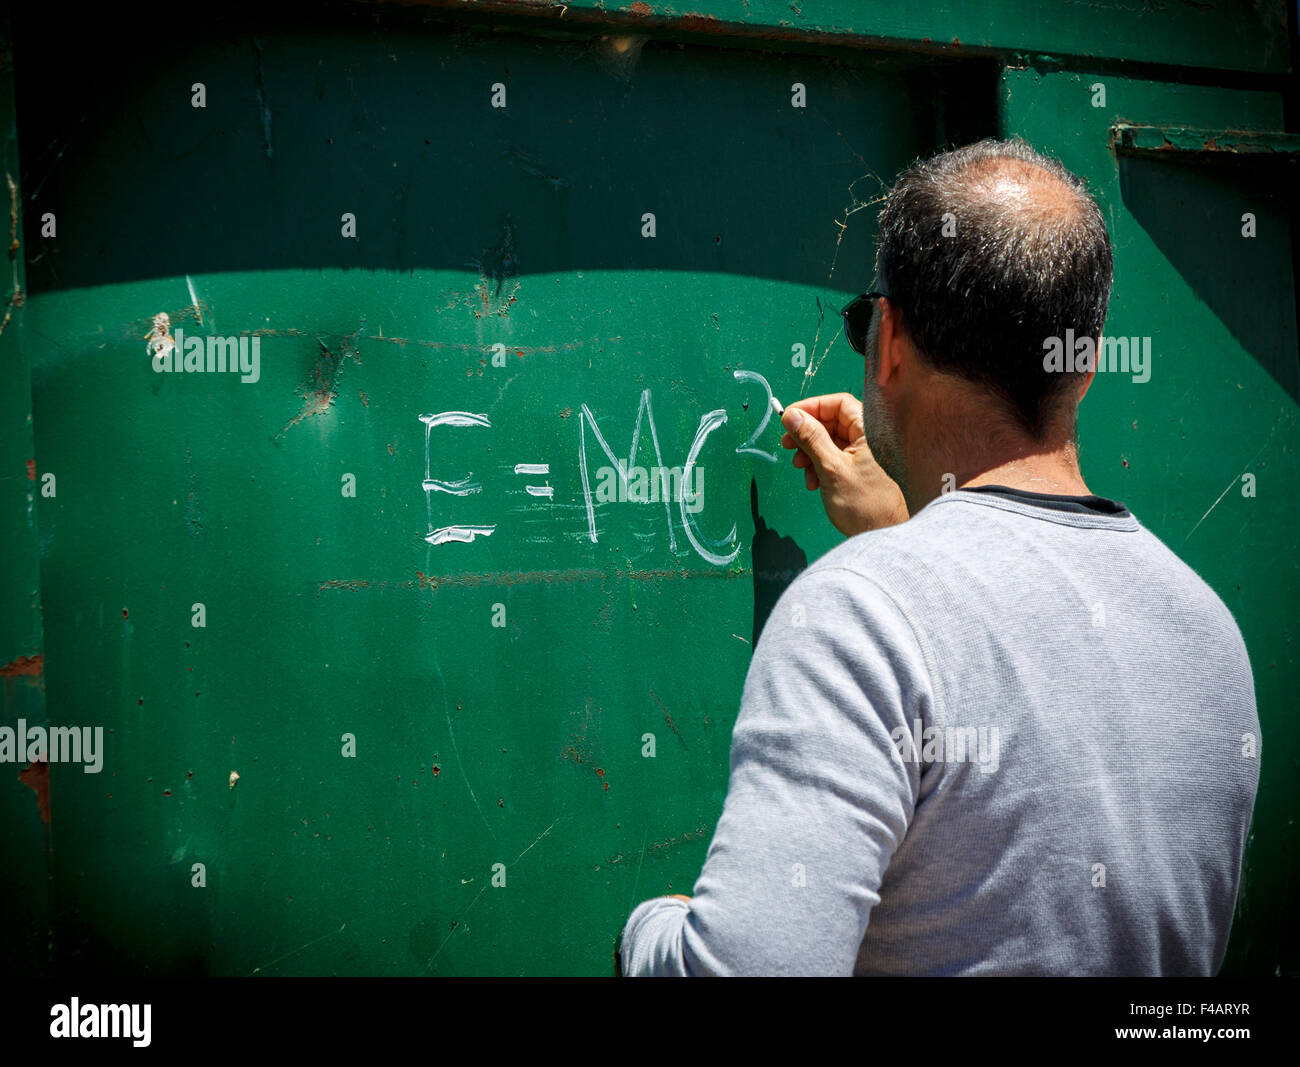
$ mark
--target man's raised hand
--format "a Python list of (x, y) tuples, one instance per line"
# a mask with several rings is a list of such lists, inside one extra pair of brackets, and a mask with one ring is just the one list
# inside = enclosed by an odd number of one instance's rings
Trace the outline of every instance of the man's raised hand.
[(792, 465), (804, 470), (808, 490), (820, 489), (827, 516), (838, 530), (848, 536), (906, 521), (909, 515), (900, 487), (886, 474), (875, 459), (865, 437), (862, 401), (846, 392), (803, 399), (787, 406), (781, 422), (786, 431), (780, 442), (785, 449), (796, 449)]

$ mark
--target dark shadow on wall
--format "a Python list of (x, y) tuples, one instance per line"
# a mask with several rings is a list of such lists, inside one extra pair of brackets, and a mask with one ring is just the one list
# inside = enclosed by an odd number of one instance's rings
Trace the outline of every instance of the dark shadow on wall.
[(751, 479), (751, 509), (755, 530), (751, 544), (753, 569), (754, 599), (754, 613), (751, 644), (756, 648), (762, 629), (783, 592), (808, 565), (807, 555), (791, 537), (783, 537), (768, 526), (759, 511), (759, 501), (756, 481)]
[[(587, 269), (704, 271), (824, 286), (832, 259), (846, 289), (867, 282), (876, 212), (863, 210), (913, 157), (933, 151), (935, 136), (971, 138), (993, 127), (991, 63), (953, 60), (937, 65), (881, 55), (769, 53), (585, 29), (578, 35), (510, 33), (487, 16), (321, 5), (306, 25), (267, 6), (220, 5), (216, 10), (177, 9), (166, 25), (167, 48), (152, 48), (159, 29), (128, 9), (78, 11), (76, 35), (65, 34), (67, 13), (49, 5), (26, 5), (14, 15), (15, 72), (28, 287), (31, 293), (186, 274), (285, 269), (476, 270), (482, 275), (480, 313), (504, 313), (513, 276)], [(808, 106), (791, 107), (792, 83), (807, 86)], [(654, 240), (642, 235), (646, 213), (656, 216)], [(59, 40), (59, 63), (48, 62), (48, 41)], [(143, 43), (148, 58), (127, 63)], [(492, 106), (497, 85), (507, 106)], [(54, 215), (55, 236), (41, 220)]]
[[(1293, 157), (1204, 153), (1166, 158), (1120, 155), (1118, 164), (1123, 202), (1195, 293), (1243, 346), (1294, 400), (1300, 401), (1300, 353), (1298, 349), (1297, 294), (1293, 250), (1298, 228), (1294, 190), (1300, 182), (1300, 163)], [(1243, 215), (1254, 215), (1255, 237), (1243, 237)]]

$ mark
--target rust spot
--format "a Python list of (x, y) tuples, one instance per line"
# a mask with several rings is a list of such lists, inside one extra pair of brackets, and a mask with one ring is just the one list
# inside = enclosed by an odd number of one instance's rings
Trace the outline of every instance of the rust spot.
[(43, 653), (39, 653), (33, 657), (21, 656), (0, 668), (0, 677), (29, 676), (40, 676), (43, 672)]
[(681, 15), (680, 22), (682, 27), (691, 30), (699, 30), (714, 33), (721, 32), (722, 25), (718, 18), (714, 15), (695, 12), (688, 12)]
[(359, 394), (362, 402), (365, 407), (369, 408), (369, 401), (366, 393), (363, 389)]
[(560, 412), (560, 417), (563, 419), (567, 419), (572, 416), (572, 411), (571, 407), (566, 407)]
[(34, 481), (36, 480), (35, 462), (34, 457), (26, 462), (26, 466), (29, 480)]
[(50, 824), (49, 763), (43, 760), (31, 762), (25, 770), (19, 771), (18, 778), (20, 783), (33, 790), (36, 794), (41, 818), (44, 823)]
[(431, 769), (432, 773), (435, 778), (439, 776), (441, 772), (440, 765), (434, 764)]
[(636, 0), (625, 9), (630, 13), (640, 16), (648, 16), (652, 14), (653, 10), (650, 5), (642, 0)]
[(163, 793), (163, 797), (169, 797), (172, 795), (172, 791), (170, 789), (166, 789)]
[(364, 319), (356, 332), (341, 339), (337, 353), (331, 351), (322, 340), (316, 338), (320, 351), (309, 380), (301, 393), (306, 402), (300, 411), (279, 433), (283, 434), (304, 418), (326, 413), (337, 396), (337, 384), (344, 364), (350, 359), (360, 366), (360, 359), (356, 341), (364, 328)]
[(129, 617), (128, 609), (123, 608), (122, 613), (122, 617), (127, 620)]
[(708, 833), (706, 826), (701, 826), (692, 831), (688, 831), (678, 836), (671, 837), (665, 841), (658, 842), (649, 847), (646, 851), (656, 854), (672, 848), (678, 844), (700, 839)]
[[(540, 570), (520, 572), (490, 572), (443, 576), (426, 575), (417, 570), (417, 585), (421, 588), (436, 589), (441, 586), (523, 585), (590, 582), (604, 579), (638, 581), (683, 580), (705, 578), (744, 578), (750, 575), (749, 569), (723, 570), (713, 568), (697, 570), (662, 568), (639, 570), (618, 569), (606, 571), (596, 568), (571, 568), (563, 570)], [(383, 586), (390, 583), (372, 583)]]
[(388, 444), (387, 449), (390, 455), (396, 455), (392, 444)]

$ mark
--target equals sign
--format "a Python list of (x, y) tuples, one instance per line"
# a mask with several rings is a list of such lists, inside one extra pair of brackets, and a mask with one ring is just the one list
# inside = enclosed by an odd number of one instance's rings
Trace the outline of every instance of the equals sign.
[[(549, 475), (549, 464), (516, 464), (513, 471), (518, 475), (522, 474), (531, 475)], [(553, 498), (553, 488), (549, 486), (526, 485), (525, 490), (532, 496), (548, 498)]]

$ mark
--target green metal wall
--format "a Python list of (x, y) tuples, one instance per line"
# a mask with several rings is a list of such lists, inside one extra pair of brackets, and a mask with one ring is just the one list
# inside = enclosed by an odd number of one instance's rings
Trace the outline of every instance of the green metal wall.
[[(1239, 620), (1252, 656), (1265, 735), (1261, 794), (1227, 971), (1292, 971), (1294, 698), (1296, 327), (1289, 206), (1258, 170), (1116, 156), (1107, 136), (1115, 122), (1280, 130), (1286, 33), (1267, 9), (1249, 27), (1215, 4), (1185, 24), (1123, 4), (1105, 30), (1073, 4), (1047, 23), (1006, 2), (971, 18), (936, 4), (880, 7), (864, 25), (857, 5), (751, 3), (688, 17), (574, 4), (561, 13), (505, 3), (463, 12), (344, 6), (304, 27), (230, 17), (124, 68), (145, 28), (106, 20), (57, 71), (40, 59), (49, 17), (26, 12), (15, 25), (16, 74), (5, 78), (6, 169), (18, 181), (14, 128), (22, 147), (22, 304), (0, 339), (8, 380), (3, 427), (5, 717), (106, 728), (103, 773), (54, 765), (45, 824), (30, 783), (4, 771), (1, 887), (13, 928), (0, 954), (9, 971), (212, 974), (608, 974), (621, 921), (640, 898), (692, 887), (725, 795), (729, 736), (753, 640), (781, 587), (837, 539), (779, 449), (758, 373), (785, 402), (803, 392), (860, 389), (860, 361), (844, 347), (835, 310), (869, 281), (875, 199), (910, 159), (990, 133), (1020, 133), (1095, 184), (1116, 241), (1117, 278), (1108, 331), (1154, 336), (1151, 382), (1097, 381), (1082, 410), (1083, 470), (1093, 490), (1122, 499), (1216, 588)], [(706, 501), (691, 530), (675, 505), (586, 502), (605, 457), (593, 426), (615, 454), (680, 467), (698, 438)], [(187, 334), (258, 338), (261, 377), (154, 373), (144, 340), (159, 311)], [(496, 527), (469, 543), (427, 544), (429, 530), (455, 524)], [(418, 416), (452, 410), (487, 415), (488, 426), (424, 426)], [(423, 491), (424, 478), (480, 482), (472, 496)], [(1245, 245), (1237, 218), (1256, 211), (1261, 234)], [(1241, 473), (1258, 474), (1256, 498), (1235, 491)], [(356, 214), (356, 238), (340, 236), (342, 213)], [(1173, 85), (1179, 63), (1202, 85)], [(1119, 73), (1131, 58), (1166, 65)]]

